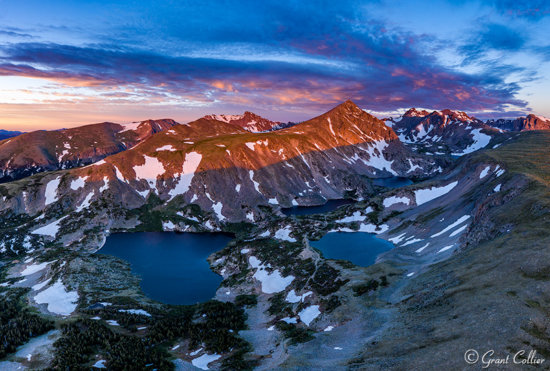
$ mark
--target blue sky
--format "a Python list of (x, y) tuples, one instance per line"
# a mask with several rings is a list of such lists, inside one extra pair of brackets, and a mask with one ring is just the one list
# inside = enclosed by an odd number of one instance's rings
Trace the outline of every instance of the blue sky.
[(478, 117), (511, 117), (532, 113), (549, 116), (550, 74), (550, 4), (544, 1), (528, 1), (517, 4), (508, 0), (478, 1), (316, 1), (116, 1), (0, 1), (0, 128), (27, 130), (66, 127), (104, 121), (128, 121), (168, 117), (187, 122), (209, 113), (241, 113), (246, 109), (280, 121), (298, 121), (312, 117), (349, 98), (378, 116), (394, 115), (411, 107), (464, 110)]

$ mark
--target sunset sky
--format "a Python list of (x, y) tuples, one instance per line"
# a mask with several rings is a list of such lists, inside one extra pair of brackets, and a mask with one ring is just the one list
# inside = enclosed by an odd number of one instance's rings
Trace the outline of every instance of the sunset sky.
[(314, 116), (349, 98), (379, 117), (401, 112), (413, 106), (430, 109), (460, 109), (479, 117), (513, 117), (529, 113), (550, 116), (550, 2), (498, 0), (488, 1), (359, 1), (349, 0), (308, 2), (304, 1), (59, 1), (0, 0), (0, 129), (20, 130), (53, 129), (104, 121), (124, 122), (154, 118), (173, 118), (184, 123), (210, 113), (239, 113), (249, 110), (275, 120), (298, 121)]

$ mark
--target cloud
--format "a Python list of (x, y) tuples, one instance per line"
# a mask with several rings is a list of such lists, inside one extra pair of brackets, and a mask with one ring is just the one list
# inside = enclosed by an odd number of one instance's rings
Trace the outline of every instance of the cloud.
[(507, 16), (525, 18), (535, 20), (537, 20), (550, 15), (550, 3), (546, 0), (525, 0), (521, 1), (511, 0), (493, 0), (492, 2), (493, 6), (503, 14)]
[[(133, 3), (136, 8), (123, 15), (125, 19), (96, 37), (96, 43), (69, 45), (59, 42), (16, 43), (0, 45), (0, 75), (45, 79), (74, 88), (93, 89), (105, 103), (135, 102), (157, 104), (164, 101), (170, 104), (219, 104), (275, 110), (318, 112), (349, 98), (356, 100), (363, 107), (379, 111), (395, 110), (412, 106), (424, 106), (470, 110), (504, 110), (508, 105), (525, 106), (525, 102), (516, 98), (520, 86), (506, 82), (506, 76), (513, 71), (501, 66), (499, 74), (489, 71), (470, 75), (441, 65), (425, 46), (431, 37), (396, 30), (364, 14), (365, 4), (359, 1), (347, 0), (337, 2), (325, 1), (314, 3), (295, 1), (240, 2), (231, 6), (215, 6), (202, 2), (159, 4), (154, 7)], [(516, 50), (522, 48), (526, 41), (510, 27), (491, 23), (483, 28), (463, 51), (473, 56), (483, 55), (487, 49)]]
[(459, 49), (461, 53), (467, 57), (467, 63), (472, 63), (471, 59), (479, 59), (484, 57), (492, 51), (505, 52), (514, 52), (522, 50), (525, 46), (527, 42), (527, 36), (520, 31), (511, 27), (502, 24), (492, 23), (483, 24), (471, 34), (467, 42)]

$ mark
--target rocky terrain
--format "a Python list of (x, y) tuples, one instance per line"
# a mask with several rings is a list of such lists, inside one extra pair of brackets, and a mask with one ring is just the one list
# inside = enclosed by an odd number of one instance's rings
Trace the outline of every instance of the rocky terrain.
[[(0, 317), (2, 326), (23, 329), (3, 344), (4, 368), (80, 367), (121, 369), (127, 367), (238, 369), (438, 369), (442, 366), (465, 370), (464, 352), (468, 349), (491, 350), (504, 357), (523, 349), (536, 349), (542, 357), (550, 356), (548, 316), (548, 239), (550, 169), (546, 158), (550, 135), (547, 131), (511, 133), (477, 127), (481, 132), (495, 133), (491, 143), (451, 161), (448, 155), (426, 155), (413, 143), (404, 146), (398, 135), (417, 140), (421, 129), (435, 133), (430, 140), (436, 146), (438, 133), (449, 140), (447, 154), (465, 147), (448, 130), (460, 127), (458, 137), (472, 137), (477, 122), (457, 112), (408, 112), (409, 126), (394, 124), (394, 130), (348, 101), (321, 116), (285, 129), (255, 134), (222, 120), (205, 118), (152, 135), (139, 145), (82, 168), (44, 173), (0, 185), (1, 285), (3, 311), (21, 315)], [(163, 231), (225, 231), (235, 236), (226, 248), (209, 256), (211, 268), (224, 278), (213, 301), (192, 306), (173, 306), (152, 301), (144, 295), (127, 262), (96, 253), (111, 232)], [(309, 243), (335, 231), (372, 233), (396, 245), (370, 266), (361, 268), (347, 261), (327, 259)], [(344, 196), (355, 201), (323, 214), (288, 216), (281, 213), (281, 207), (318, 204)], [(373, 184), (374, 177), (404, 176), (416, 181), (407, 187), (387, 188)]]
[(464, 112), (446, 109), (441, 111), (429, 112), (425, 110), (418, 110), (412, 108), (397, 119), (386, 119), (386, 123), (392, 127), (399, 136), (402, 142), (412, 147), (414, 151), (435, 155), (444, 155), (461, 156), (483, 148), (488, 145), (492, 138), (498, 134), (500, 130), (468, 115)]
[(229, 124), (234, 125), (247, 131), (255, 133), (272, 131), (281, 129), (295, 125), (295, 123), (289, 122), (288, 123), (276, 122), (267, 119), (248, 111), (241, 115), (208, 115), (204, 117), (205, 120), (212, 121), (221, 121)]
[(136, 145), (156, 133), (167, 129), (178, 124), (172, 120), (149, 120), (145, 121), (127, 124), (103, 123), (83, 126), (75, 128), (52, 131), (41, 130), (22, 134), (12, 138), (0, 141), (0, 182), (6, 182), (22, 178), (40, 172), (71, 168), (86, 165), (100, 160), (107, 156), (123, 151)]
[(550, 130), (550, 119), (532, 114), (530, 114), (525, 117), (521, 117), (514, 119), (506, 119), (488, 120), (486, 124), (499, 129), (509, 131), (520, 131), (543, 130)]

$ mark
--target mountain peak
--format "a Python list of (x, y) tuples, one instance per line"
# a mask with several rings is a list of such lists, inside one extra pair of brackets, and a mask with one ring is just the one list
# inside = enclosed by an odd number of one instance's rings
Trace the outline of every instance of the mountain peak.
[(429, 112), (425, 110), (417, 110), (417, 109), (413, 107), (406, 111), (403, 115), (403, 117), (424, 117), (430, 114), (429, 113)]
[(222, 114), (218, 115), (214, 114), (202, 117), (207, 120), (215, 120), (224, 122), (228, 124), (237, 126), (247, 131), (252, 132), (262, 132), (274, 130), (280, 127), (282, 123), (278, 122), (272, 121), (254, 113), (249, 111), (245, 111), (243, 115), (228, 115)]

